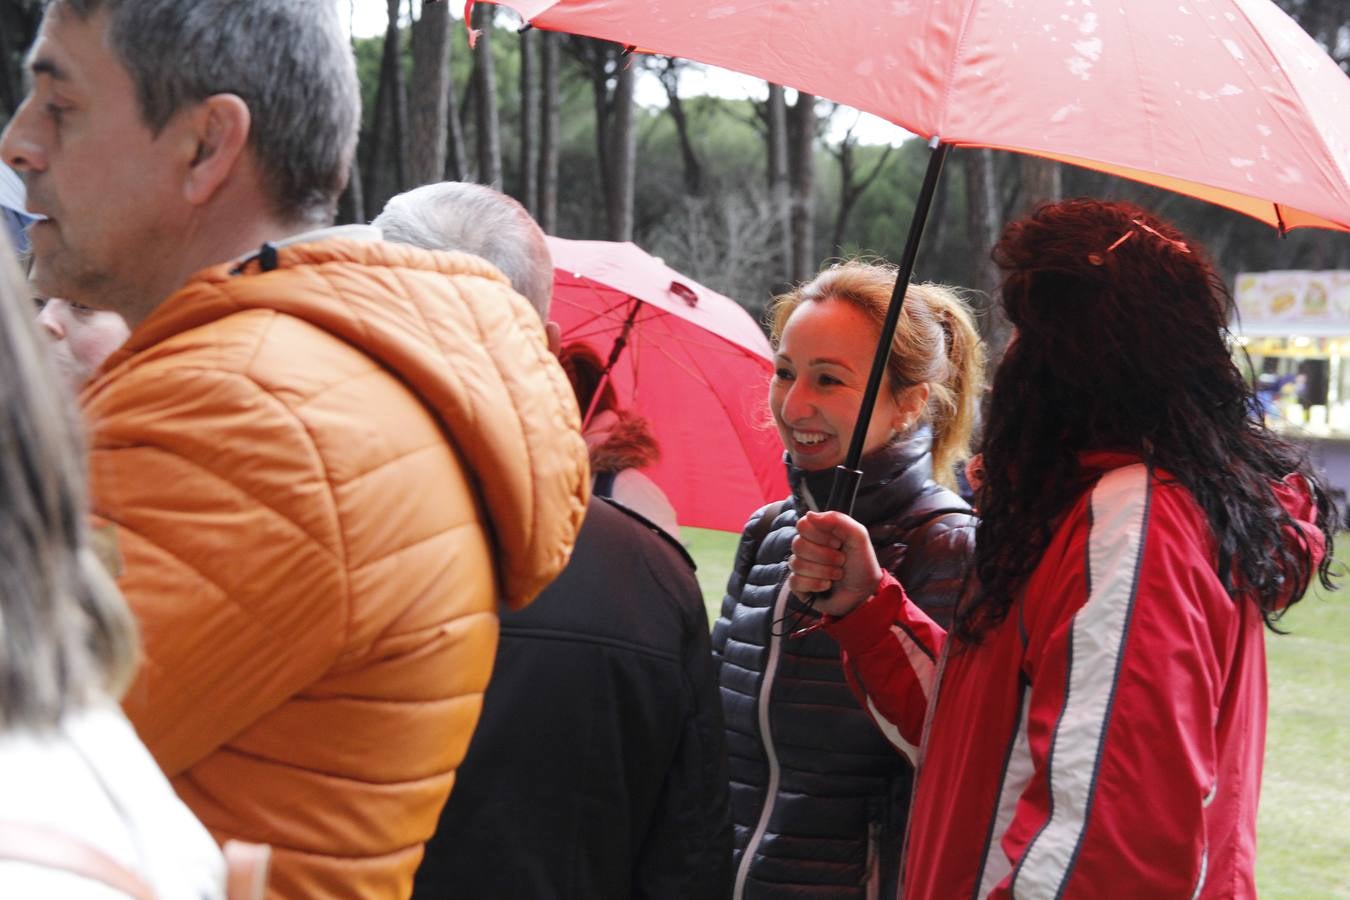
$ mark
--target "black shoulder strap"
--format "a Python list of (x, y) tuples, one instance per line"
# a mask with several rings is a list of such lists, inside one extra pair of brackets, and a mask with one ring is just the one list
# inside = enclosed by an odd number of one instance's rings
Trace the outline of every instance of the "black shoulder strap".
[(957, 495), (947, 489), (939, 487), (915, 499), (903, 521), (902, 527), (908, 531), (917, 529), (942, 516), (957, 514), (967, 516), (974, 516), (972, 509)]

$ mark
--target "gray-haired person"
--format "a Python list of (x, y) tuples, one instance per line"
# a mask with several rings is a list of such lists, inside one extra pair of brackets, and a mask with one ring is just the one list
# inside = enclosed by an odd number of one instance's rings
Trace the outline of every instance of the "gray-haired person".
[[(646, 898), (716, 898), (729, 894), (731, 837), (722, 718), (706, 615), (691, 561), (681, 546), (659, 529), (601, 498), (592, 499), (571, 561), (560, 577), (525, 611), (502, 614), (500, 645), (480, 724), (416, 879), (417, 898), (467, 897)], [(553, 266), (542, 230), (516, 201), (486, 187), (453, 182), (425, 186), (395, 197), (375, 221), (387, 238), (431, 249), (470, 252), (500, 266), (546, 321), (552, 294)], [(548, 324), (553, 346), (557, 348), (557, 326)]]
[(486, 263), (392, 246), (366, 225), (326, 229), (350, 169), (360, 116), (353, 54), (329, 0), (57, 0), (49, 5), (27, 63), (32, 88), (0, 140), (0, 156), (26, 179), (29, 210), (47, 217), (31, 228), (36, 292), (123, 315), (132, 333), (100, 366), (80, 396), (89, 425), (93, 511), (117, 539), (121, 588), (141, 624), (145, 661), (122, 705), (180, 796), (218, 839), (237, 837), (274, 846), (271, 897), (404, 898), (477, 719), (495, 648), (497, 603), (523, 606), (562, 569), (584, 512), (586, 461), (574, 404), (533, 309)]

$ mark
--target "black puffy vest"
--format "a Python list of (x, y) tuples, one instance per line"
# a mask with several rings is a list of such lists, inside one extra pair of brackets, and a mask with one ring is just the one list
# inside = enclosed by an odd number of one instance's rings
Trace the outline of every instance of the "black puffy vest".
[[(833, 472), (807, 473), (789, 466), (793, 497), (759, 510), (745, 528), (713, 638), (726, 724), (734, 827), (737, 900), (780, 897), (859, 898), (894, 897), (913, 769), (889, 744), (855, 700), (844, 680), (837, 643), (822, 631), (791, 639), (773, 636), (773, 621), (784, 614), (782, 592), (797, 515), (826, 500)], [(880, 563), (897, 576), (913, 600), (945, 627), (949, 623), (966, 573), (973, 563), (975, 520), (965, 501), (933, 481), (927, 430), (865, 458), (854, 516), (868, 527)]]

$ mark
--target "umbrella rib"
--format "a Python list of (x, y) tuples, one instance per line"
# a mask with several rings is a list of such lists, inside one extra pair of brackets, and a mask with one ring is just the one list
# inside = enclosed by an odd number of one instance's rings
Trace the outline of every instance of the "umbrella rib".
[[(640, 338), (641, 342), (653, 351), (667, 359), (671, 364), (685, 372), (699, 385), (712, 391), (716, 392), (714, 387), (701, 372), (692, 370), (687, 362), (679, 359), (664, 348), (649, 339), (644, 340)], [(637, 384), (637, 354), (634, 354), (634, 362), (632, 367), (634, 372), (634, 383)]]
[[(670, 339), (689, 346), (695, 346), (710, 352), (731, 355), (746, 355), (762, 359), (761, 354), (729, 339), (719, 336), (700, 324), (689, 322), (690, 327), (700, 335), (708, 335), (709, 341), (693, 335), (682, 335), (670, 330), (665, 333)], [(570, 340), (603, 335), (603, 330), (578, 334), (580, 329), (598, 322), (601, 329), (609, 329), (621, 324), (624, 313), (621, 306), (609, 306), (598, 312), (594, 312), (588, 307), (572, 299), (560, 297), (554, 301), (592, 314), (580, 322), (569, 327), (566, 336)], [(668, 318), (682, 323), (688, 321), (638, 298), (627, 297), (640, 301), (641, 309), (634, 330), (640, 333), (642, 324)]]

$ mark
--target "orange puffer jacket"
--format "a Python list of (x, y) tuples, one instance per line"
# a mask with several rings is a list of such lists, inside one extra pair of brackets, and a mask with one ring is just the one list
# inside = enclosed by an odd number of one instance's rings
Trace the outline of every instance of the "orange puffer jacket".
[(254, 260), (236, 275), (227, 264), (202, 271), (147, 318), (81, 395), (90, 428), (93, 505), (96, 516), (114, 525), (123, 563), (120, 585), (140, 622), (145, 659), (124, 704), (129, 717), (180, 795), (218, 839), (237, 837), (273, 845), (272, 898), (404, 898), (477, 721), (497, 642), (496, 603), (523, 606), (564, 567), (585, 511), (588, 473), (575, 403), (534, 311), (493, 267), (475, 257), (335, 239), (280, 248), (277, 269), (263, 274)]

